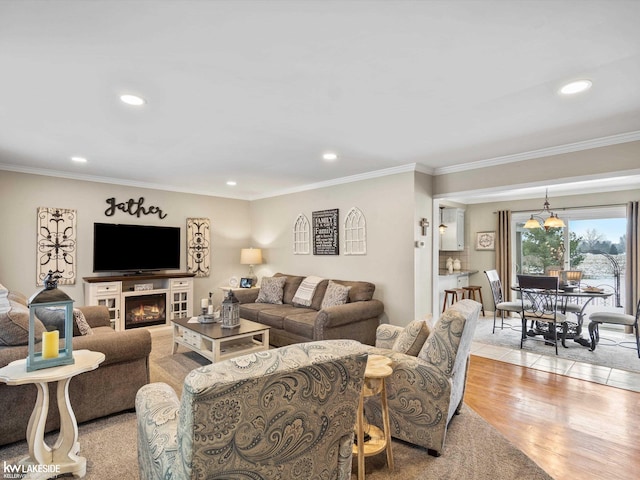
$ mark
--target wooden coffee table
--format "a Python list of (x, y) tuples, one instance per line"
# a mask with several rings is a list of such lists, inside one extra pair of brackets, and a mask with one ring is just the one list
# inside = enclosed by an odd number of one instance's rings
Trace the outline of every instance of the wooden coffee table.
[(173, 345), (172, 354), (176, 353), (178, 345), (182, 345), (198, 353), (213, 363), (253, 352), (265, 351), (269, 349), (269, 327), (262, 324), (244, 319), (240, 319), (240, 325), (234, 328), (222, 328), (221, 323), (190, 323), (188, 318), (172, 320), (173, 338)]

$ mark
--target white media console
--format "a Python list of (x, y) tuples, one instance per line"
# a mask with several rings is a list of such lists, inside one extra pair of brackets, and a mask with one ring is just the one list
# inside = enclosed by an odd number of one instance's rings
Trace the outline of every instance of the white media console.
[(193, 316), (193, 273), (175, 273), (87, 277), (83, 277), (85, 305), (102, 305), (107, 307), (113, 328), (118, 331), (134, 328), (169, 325), (171, 321), (180, 318), (189, 318)]

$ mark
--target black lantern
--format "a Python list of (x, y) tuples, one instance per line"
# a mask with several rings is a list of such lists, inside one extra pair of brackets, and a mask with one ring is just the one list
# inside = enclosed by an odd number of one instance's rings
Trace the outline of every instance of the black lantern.
[[(72, 349), (73, 323), (73, 300), (63, 292), (56, 287), (59, 276), (50, 271), (44, 279), (45, 288), (32, 296), (28, 301), (29, 316), (28, 355), (26, 365), (27, 371), (32, 371), (62, 365), (74, 364)], [(35, 319), (40, 309), (46, 309), (59, 316), (63, 323), (62, 333), (59, 329), (43, 332), (42, 341), (36, 345), (35, 332)], [(64, 345), (60, 347), (60, 338), (64, 338)]]
[(223, 300), (222, 305), (221, 318), (222, 316), (222, 328), (233, 328), (239, 326), (240, 321), (239, 310), (239, 302), (230, 288), (227, 297)]

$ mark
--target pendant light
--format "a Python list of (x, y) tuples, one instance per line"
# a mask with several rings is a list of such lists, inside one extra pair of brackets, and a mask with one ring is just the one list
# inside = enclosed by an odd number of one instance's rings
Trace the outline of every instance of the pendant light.
[[(531, 229), (544, 228), (546, 231), (550, 228), (564, 228), (566, 225), (559, 217), (550, 210), (550, 205), (548, 199), (548, 188), (545, 193), (545, 200), (542, 210), (536, 214), (531, 214), (531, 216), (524, 225), (524, 228)], [(542, 218), (540, 216), (546, 213), (550, 215), (542, 224), (541, 222)], [(535, 217), (541, 218), (539, 220), (535, 218)]]
[(440, 206), (440, 224), (438, 228), (440, 234), (444, 234), (448, 226), (443, 223), (443, 211), (444, 207), (442, 206)]

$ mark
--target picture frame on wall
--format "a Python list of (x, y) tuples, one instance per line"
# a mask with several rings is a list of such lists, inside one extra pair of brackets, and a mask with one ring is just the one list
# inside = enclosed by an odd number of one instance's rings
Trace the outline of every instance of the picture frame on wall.
[(495, 239), (496, 231), (486, 231), (484, 232), (477, 232), (476, 237), (476, 241), (475, 250), (495, 250)]

